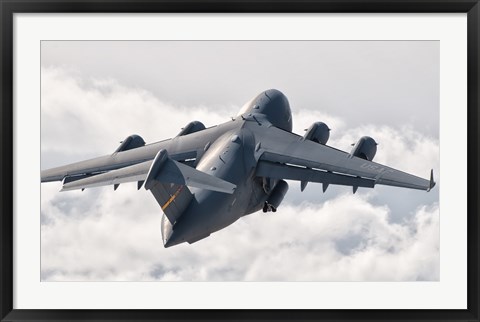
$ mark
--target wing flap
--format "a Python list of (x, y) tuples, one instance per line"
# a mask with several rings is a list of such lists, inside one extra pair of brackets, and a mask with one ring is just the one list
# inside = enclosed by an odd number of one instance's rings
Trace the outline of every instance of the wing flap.
[(306, 182), (306, 181), (336, 185), (342, 185), (373, 188), (375, 183), (374, 180), (361, 178), (347, 175), (338, 174), (320, 170), (316, 170), (303, 167), (298, 167), (263, 161), (260, 161), (257, 168), (256, 173), (257, 176), (266, 177), (277, 179), (296, 180)]
[(95, 175), (69, 182), (69, 177), (65, 178), (61, 191), (66, 191), (89, 188), (109, 185), (113, 185), (130, 182), (141, 181), (145, 180), (148, 171), (152, 162), (153, 161), (147, 161), (142, 163)]

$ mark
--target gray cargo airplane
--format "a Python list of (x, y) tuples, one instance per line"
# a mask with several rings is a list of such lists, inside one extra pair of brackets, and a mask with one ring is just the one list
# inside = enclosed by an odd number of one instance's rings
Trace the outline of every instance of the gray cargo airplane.
[(207, 128), (200, 122), (194, 121), (186, 125), (176, 137), (147, 145), (139, 135), (132, 135), (126, 138), (112, 154), (47, 170), (41, 172), (41, 182), (63, 181), (62, 191), (110, 185), (116, 190), (121, 183), (136, 182), (139, 190), (142, 186), (151, 192), (163, 211), (161, 230), (165, 248), (185, 242), (193, 243), (232, 224), (241, 217), (263, 209), (263, 212), (276, 211), (288, 190), (287, 180), (300, 180), (300, 189), (304, 190), (308, 182), (322, 183), (323, 192), (331, 185), (353, 186), (353, 194), (360, 187), (372, 188), (376, 185), (387, 185), (428, 191), (434, 187), (433, 169), (428, 180), (373, 162), (377, 147), (375, 140), (366, 136), (359, 139), (350, 153), (342, 151), (326, 145), (330, 129), (322, 122), (313, 123), (302, 137), (292, 132), (292, 116), (288, 100), (279, 90), (270, 89), (258, 95), (244, 105), (238, 115), (228, 122)]

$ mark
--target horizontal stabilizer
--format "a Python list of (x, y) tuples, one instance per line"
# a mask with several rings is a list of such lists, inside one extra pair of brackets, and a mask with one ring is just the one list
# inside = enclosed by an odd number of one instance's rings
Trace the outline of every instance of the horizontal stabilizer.
[(144, 184), (145, 189), (149, 190), (154, 183), (154, 181), (165, 183), (171, 183), (190, 186), (204, 189), (226, 193), (233, 194), (236, 185), (200, 171), (169, 158), (166, 150), (160, 150), (152, 163)]

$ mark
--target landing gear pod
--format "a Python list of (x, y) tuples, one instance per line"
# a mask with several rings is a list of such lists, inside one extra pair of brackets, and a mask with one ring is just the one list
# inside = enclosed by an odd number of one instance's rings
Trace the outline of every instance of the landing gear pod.
[(287, 192), (289, 187), (286, 181), (282, 180), (280, 180), (275, 186), (274, 188), (268, 197), (264, 204), (263, 211), (264, 212), (273, 211), (271, 212), (276, 212), (276, 210), (283, 200), (285, 195)]
[(305, 141), (306, 140), (311, 140), (311, 141), (325, 145), (327, 142), (329, 138), (330, 132), (330, 130), (326, 124), (322, 122), (315, 122), (305, 131), (307, 131), (304, 136)]
[(365, 136), (359, 139), (359, 140), (354, 146), (351, 152), (351, 155), (354, 156), (370, 161), (372, 161), (376, 153), (377, 149), (377, 144), (374, 139), (368, 136)]

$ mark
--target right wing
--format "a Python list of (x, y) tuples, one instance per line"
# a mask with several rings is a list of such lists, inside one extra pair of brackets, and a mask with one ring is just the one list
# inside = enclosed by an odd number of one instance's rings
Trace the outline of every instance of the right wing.
[(257, 157), (259, 162), (256, 175), (278, 179), (287, 179), (303, 181), (321, 182), (327, 184), (338, 184), (356, 187), (372, 187), (377, 184), (387, 185), (428, 191), (435, 186), (432, 170), (430, 174), (430, 181), (384, 165), (356, 157), (337, 149), (307, 140), (295, 134), (281, 130), (272, 126), (263, 132), (261, 144)]

